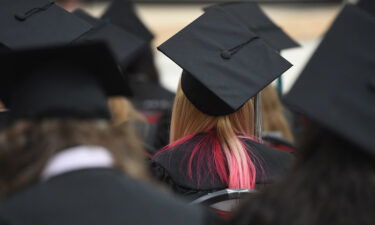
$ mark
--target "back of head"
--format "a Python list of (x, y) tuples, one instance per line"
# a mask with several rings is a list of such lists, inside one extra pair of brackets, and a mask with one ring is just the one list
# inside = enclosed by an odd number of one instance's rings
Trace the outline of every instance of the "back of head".
[[(255, 186), (255, 168), (242, 141), (239, 136), (251, 137), (253, 133), (253, 105), (251, 99), (240, 109), (236, 112), (228, 115), (218, 116), (207, 115), (198, 110), (187, 98), (179, 86), (175, 99), (172, 116), (171, 128), (170, 147), (187, 137), (193, 135), (200, 133), (206, 133), (210, 140), (206, 143), (212, 143), (208, 148), (206, 145), (200, 146), (199, 144), (193, 148), (200, 150), (200, 154), (194, 152), (190, 157), (190, 163), (194, 158), (198, 161), (204, 160), (207, 164), (216, 169), (216, 173), (223, 181), (227, 183), (229, 188), (234, 188), (253, 189)], [(211, 158), (212, 154), (218, 157)], [(192, 165), (189, 165), (190, 170)]]
[(170, 142), (173, 142), (183, 137), (194, 134), (203, 132), (207, 132), (215, 128), (219, 133), (223, 133), (240, 134), (246, 136), (253, 136), (254, 127), (254, 109), (252, 100), (250, 100), (246, 103), (237, 111), (228, 115), (218, 116), (214, 116), (203, 113), (192, 104), (185, 95), (180, 86), (177, 91), (174, 103), (173, 110), (171, 128), (171, 133)]
[(374, 178), (375, 170), (374, 157), (364, 152), (356, 145), (323, 128), (317, 127), (310, 127), (308, 132), (309, 140), (305, 140), (305, 144), (299, 151), (302, 155), (293, 171), (282, 183), (272, 186), (261, 193), (252, 196), (240, 210), (235, 218), (230, 224), (243, 225), (248, 224), (271, 225), (297, 225), (302, 224), (306, 225), (337, 224), (341, 225), (358, 224), (369, 225), (375, 223), (372, 210), (375, 204), (373, 193), (375, 186)]

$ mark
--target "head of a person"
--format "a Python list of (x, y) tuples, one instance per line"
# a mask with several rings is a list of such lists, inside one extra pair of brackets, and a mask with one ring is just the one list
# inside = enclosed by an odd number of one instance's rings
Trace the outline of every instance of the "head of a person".
[(183, 137), (199, 133), (207, 132), (211, 130), (214, 130), (224, 137), (228, 137), (232, 135), (237, 135), (252, 136), (254, 132), (254, 115), (253, 100), (251, 99), (246, 102), (238, 111), (227, 115), (219, 116), (214, 116), (203, 113), (193, 105), (184, 93), (180, 85), (179, 85), (174, 102), (172, 116), (171, 129), (170, 142), (173, 142)]
[[(209, 115), (200, 111), (185, 95), (180, 85), (177, 91), (172, 112), (170, 140), (170, 147), (187, 137), (202, 133), (208, 133), (210, 138), (210, 143), (218, 143), (208, 148), (197, 145), (202, 153), (200, 156), (194, 155), (188, 156), (192, 159), (195, 157), (207, 157), (207, 163), (214, 168), (227, 167), (230, 172), (217, 172), (221, 179), (227, 182), (230, 188), (245, 188), (250, 189), (254, 188), (256, 173), (251, 159), (241, 140), (240, 136), (249, 138), (253, 135), (254, 125), (254, 116), (253, 99), (249, 100), (239, 109), (235, 112), (227, 115), (217, 116)], [(216, 154), (221, 156), (214, 159), (209, 158), (211, 154)], [(191, 164), (187, 173), (191, 175)]]
[[(0, 134), (0, 187), (0, 197), (8, 195), (31, 183), (38, 181), (41, 172), (51, 157), (57, 153), (66, 149), (82, 145), (104, 147), (112, 154), (114, 166), (133, 175), (142, 173), (142, 150), (132, 130), (127, 127), (122, 127), (113, 126), (110, 122), (111, 115), (106, 98), (115, 94), (125, 93), (121, 73), (117, 69), (117, 65), (106, 46), (101, 44), (92, 44), (79, 46), (62, 46), (15, 51), (0, 57), (5, 63), (4, 69), (6, 76), (2, 77), (1, 98), (10, 111), (8, 125)], [(98, 60), (104, 64), (90, 65), (92, 61)], [(19, 68), (18, 62), (24, 62), (26, 68)], [(91, 54), (94, 59), (90, 58)]]

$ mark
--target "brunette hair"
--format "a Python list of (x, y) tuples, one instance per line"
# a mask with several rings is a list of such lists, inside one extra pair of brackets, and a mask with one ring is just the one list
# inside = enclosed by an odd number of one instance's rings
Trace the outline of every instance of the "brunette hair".
[[(188, 168), (191, 168), (193, 158), (198, 156), (198, 161), (203, 161), (201, 157), (205, 157), (206, 163), (211, 164), (212, 168), (216, 168), (216, 172), (219, 176), (221, 180), (227, 183), (229, 188), (240, 189), (238, 188), (251, 189), (255, 188), (255, 182), (256, 172), (254, 164), (240, 136), (249, 137), (253, 135), (253, 117), (254, 119), (253, 101), (249, 100), (236, 112), (228, 115), (220, 116), (211, 116), (203, 113), (196, 108), (187, 98), (179, 85), (174, 102), (172, 117), (170, 140), (171, 144), (167, 147), (172, 147), (190, 138), (199, 133), (207, 133), (204, 142), (198, 143), (191, 156), (189, 162), (190, 164)], [(204, 143), (210, 143), (209, 146)]]
[(367, 225), (375, 224), (375, 218), (372, 213), (375, 203), (374, 193), (375, 185), (375, 157), (357, 146), (325, 129), (314, 126), (309, 131), (308, 137), (304, 142), (301, 151), (301, 156), (295, 168), (287, 178), (277, 185), (270, 187), (262, 193), (252, 196), (229, 224), (240, 225), (256, 224), (261, 225), (316, 225), (325, 224), (348, 225), (356, 224)]
[(0, 197), (4, 197), (18, 190), (31, 183), (38, 181), (41, 172), (50, 158), (56, 153), (70, 147), (81, 145), (93, 145), (102, 146), (109, 150), (115, 161), (115, 167), (137, 178), (147, 178), (146, 168), (144, 166), (144, 156), (143, 151), (139, 142), (130, 129), (126, 127), (115, 127), (105, 120), (75, 120), (51, 119), (36, 121), (30, 120), (18, 121), (0, 133)]

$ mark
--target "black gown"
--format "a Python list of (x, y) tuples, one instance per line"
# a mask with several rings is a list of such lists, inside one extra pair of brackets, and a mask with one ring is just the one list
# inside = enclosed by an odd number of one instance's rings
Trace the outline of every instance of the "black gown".
[(164, 225), (168, 224), (179, 225), (198, 225), (204, 223), (206, 214), (199, 208), (192, 207), (166, 194), (151, 188), (128, 177), (119, 171), (109, 168), (95, 168), (93, 169), (86, 169), (70, 172), (56, 176), (45, 182), (41, 182), (30, 186), (8, 198), (0, 202), (0, 224), (3, 225)]
[[(201, 169), (197, 172), (197, 162), (193, 161), (192, 165), (193, 174), (200, 174), (200, 179), (193, 175), (192, 179), (187, 176), (187, 168), (189, 157), (196, 143), (204, 137), (204, 134), (198, 134), (188, 141), (169, 149), (162, 151), (151, 159), (151, 169), (154, 176), (159, 180), (167, 184), (176, 193), (184, 196), (191, 200), (198, 198), (209, 193), (221, 190), (228, 188), (227, 184), (221, 181), (218, 175), (213, 175), (209, 173), (210, 169), (207, 164), (201, 163)], [(257, 189), (267, 184), (273, 183), (275, 181), (285, 175), (293, 163), (294, 157), (292, 154), (281, 150), (277, 150), (249, 139), (243, 139), (245, 144), (248, 148), (252, 157), (256, 167), (257, 173), (256, 183)]]

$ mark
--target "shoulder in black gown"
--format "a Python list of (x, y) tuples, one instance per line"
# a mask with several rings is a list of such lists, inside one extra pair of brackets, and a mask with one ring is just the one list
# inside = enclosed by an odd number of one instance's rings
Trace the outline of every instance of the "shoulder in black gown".
[(194, 208), (167, 195), (151, 188), (126, 176), (122, 173), (114, 169), (86, 169), (63, 174), (55, 177), (47, 181), (32, 185), (27, 188), (0, 202), (0, 224), (13, 225), (24, 225), (28, 224), (35, 225), (123, 225), (163, 225), (167, 224), (182, 225), (196, 225), (203, 224), (203, 212), (198, 208)]
[[(197, 162), (193, 160), (193, 174), (200, 174), (200, 179), (193, 175), (192, 180), (187, 174), (187, 168), (189, 157), (191, 154), (196, 143), (203, 138), (204, 134), (198, 134), (189, 140), (177, 146), (162, 151), (151, 159), (151, 167), (153, 175), (159, 180), (168, 185), (178, 194), (183, 195), (190, 199), (195, 199), (206, 194), (216, 191), (228, 188), (226, 184), (219, 179), (218, 175), (214, 175), (208, 172), (213, 170), (209, 168), (207, 164), (201, 162), (201, 167), (198, 172), (195, 166)], [(257, 170), (257, 176), (256, 180), (257, 188), (275, 181), (285, 175), (291, 166), (294, 160), (294, 156), (290, 153), (272, 148), (249, 139), (242, 139), (249, 150), (248, 150)]]

